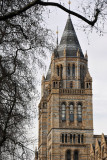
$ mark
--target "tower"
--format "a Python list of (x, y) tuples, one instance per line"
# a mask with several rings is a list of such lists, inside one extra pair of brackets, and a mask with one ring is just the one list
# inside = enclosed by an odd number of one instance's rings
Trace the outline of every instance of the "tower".
[(92, 96), (92, 79), (89, 72), (87, 62), (88, 64), (88, 59), (87, 52), (84, 56), (77, 37), (70, 17), (69, 15), (67, 21), (59, 46), (54, 50), (54, 53), (52, 55), (51, 62), (46, 78), (43, 75), (42, 82), (42, 97), (39, 106), (39, 134), (38, 155), (38, 159), (41, 160), (87, 160), (89, 156), (89, 148), (91, 143), (93, 143), (93, 119)]

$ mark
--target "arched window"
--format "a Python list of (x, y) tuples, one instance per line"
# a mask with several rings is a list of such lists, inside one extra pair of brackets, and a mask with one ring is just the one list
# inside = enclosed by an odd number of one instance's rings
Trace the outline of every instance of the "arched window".
[(75, 77), (75, 64), (73, 64), (72, 67), (72, 77)]
[(74, 160), (78, 160), (78, 151), (74, 151)]
[(80, 79), (82, 79), (82, 66), (80, 64)]
[(78, 122), (82, 122), (82, 107), (81, 103), (78, 103), (77, 110), (77, 118)]
[(75, 143), (75, 133), (73, 136), (73, 143)]
[(67, 134), (65, 134), (65, 143), (67, 143)]
[(62, 134), (61, 139), (62, 143), (64, 143), (64, 134)]
[(80, 143), (80, 135), (78, 135), (78, 143)]
[(67, 160), (71, 160), (71, 151), (69, 150), (67, 150), (66, 154), (66, 158), (65, 159)]
[(59, 66), (57, 66), (57, 74), (59, 77)]
[(70, 88), (73, 88), (73, 84), (74, 83), (70, 82)]
[(65, 121), (66, 119), (66, 105), (64, 101), (61, 106), (62, 112), (62, 121)]
[(73, 122), (74, 120), (74, 104), (72, 103), (70, 103), (70, 112), (69, 117), (70, 115), (70, 121)]
[(63, 66), (61, 64), (60, 69), (60, 75), (62, 79), (63, 73)]
[(68, 64), (67, 71), (69, 77), (70, 75), (70, 64)]
[(81, 135), (81, 143), (85, 142), (84, 141), (84, 137), (85, 136)]
[(72, 143), (72, 134), (70, 134), (70, 143)]
[(53, 82), (53, 88), (55, 88), (55, 82)]
[(80, 68), (80, 74), (81, 84), (81, 88), (84, 88), (84, 80), (85, 70), (84, 66), (81, 65)]

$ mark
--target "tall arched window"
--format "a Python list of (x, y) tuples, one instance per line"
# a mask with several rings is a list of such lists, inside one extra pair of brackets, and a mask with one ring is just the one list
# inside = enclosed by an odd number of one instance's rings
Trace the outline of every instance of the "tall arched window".
[(70, 134), (70, 143), (72, 143), (72, 134)]
[(80, 103), (78, 103), (77, 110), (77, 118), (78, 122), (82, 122), (82, 104)]
[(68, 76), (70, 76), (70, 64), (68, 64), (67, 71)]
[(72, 77), (75, 77), (75, 64), (73, 64), (72, 67)]
[(61, 64), (60, 69), (60, 75), (62, 79), (63, 73), (63, 66)]
[(72, 122), (74, 121), (74, 104), (72, 103), (70, 103), (70, 114), (69, 115), (71, 123)]
[(66, 154), (66, 158), (65, 159), (67, 160), (71, 160), (71, 151), (69, 150), (67, 150)]
[(81, 88), (84, 88), (84, 80), (85, 70), (84, 66), (81, 65), (80, 68), (80, 74), (81, 84)]
[(78, 160), (78, 151), (74, 151), (74, 160)]
[(64, 143), (64, 134), (62, 134), (61, 139), (62, 143)]
[(78, 136), (78, 143), (80, 143), (80, 133)]
[(81, 143), (85, 142), (84, 141), (84, 137), (85, 136), (81, 135)]
[(67, 134), (65, 134), (65, 143), (67, 143)]
[(65, 121), (66, 119), (66, 105), (64, 101), (61, 106), (62, 112), (62, 121)]
[(59, 77), (59, 66), (57, 66), (57, 74)]

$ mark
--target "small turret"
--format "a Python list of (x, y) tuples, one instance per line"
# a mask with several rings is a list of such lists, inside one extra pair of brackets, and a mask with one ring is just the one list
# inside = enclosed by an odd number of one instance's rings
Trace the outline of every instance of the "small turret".
[(88, 69), (85, 77), (85, 89), (92, 89), (92, 77), (91, 77), (89, 72)]
[(85, 59), (87, 59), (88, 60), (87, 50), (85, 54)]

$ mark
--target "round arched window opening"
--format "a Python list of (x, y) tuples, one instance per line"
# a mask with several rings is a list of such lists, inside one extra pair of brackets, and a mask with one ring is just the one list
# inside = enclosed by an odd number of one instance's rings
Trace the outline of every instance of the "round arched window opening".
[(76, 151), (78, 150), (74, 151), (74, 160), (78, 160), (78, 151)]
[(66, 160), (71, 160), (71, 151), (69, 150), (67, 150), (66, 155)]

